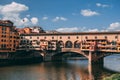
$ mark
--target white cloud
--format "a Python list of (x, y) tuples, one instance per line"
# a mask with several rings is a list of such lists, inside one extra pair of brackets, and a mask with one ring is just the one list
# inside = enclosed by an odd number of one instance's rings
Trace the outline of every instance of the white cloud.
[(59, 20), (60, 18), (59, 17), (55, 17), (53, 20), (53, 22), (55, 22)]
[(53, 22), (62, 21), (67, 21), (67, 18), (63, 17), (58, 17), (58, 16), (54, 18), (53, 21)]
[(22, 24), (22, 18), (20, 18), (20, 13), (29, 9), (26, 5), (14, 2), (11, 3), (6, 5), (0, 5), (0, 15), (1, 15), (3, 20), (10, 20), (14, 22), (16, 24), (14, 25), (20, 26), (24, 24), (23, 22)]
[(42, 20), (47, 20), (49, 18), (45, 16), (45, 17), (42, 18)]
[[(104, 32), (113, 31), (113, 28), (112, 30), (111, 30), (107, 28), (108, 29), (101, 29), (95, 28), (81, 27), (64, 27), (56, 29), (56, 31), (61, 32)], [(120, 31), (120, 22), (119, 24), (119, 29), (116, 29), (118, 31)], [(115, 28), (114, 30), (115, 32)]]
[(108, 30), (112, 30), (116, 31), (120, 30), (120, 22), (114, 22), (113, 24), (112, 22), (108, 28)]
[(25, 17), (23, 20), (23, 22), (26, 22), (24, 23), (29, 22), (29, 19)]
[[(4, 5), (0, 5), (0, 13), (1, 19), (6, 20), (10, 20), (15, 23), (13, 24), (20, 27), (21, 26), (31, 25), (32, 23), (33, 22), (29, 22), (31, 21), (27, 18), (31, 16), (30, 15), (26, 15), (26, 16), (27, 17), (23, 18), (20, 17), (22, 12), (29, 10), (29, 7), (23, 4), (18, 3), (14, 2), (12, 2), (12, 3)], [(38, 23), (38, 20), (37, 21)]]
[(29, 26), (30, 22), (30, 20), (26, 17), (20, 20), (22, 21), (18, 22), (25, 26)]
[(5, 12), (5, 14), (8, 13), (17, 13), (28, 10), (29, 8), (26, 6), (22, 4), (14, 2), (10, 3), (12, 4), (8, 4), (4, 6), (0, 6), (2, 7), (0, 9), (2, 10), (0, 10), (3, 15)]
[(88, 29), (88, 32), (98, 32), (100, 30), (96, 29)]
[(60, 17), (60, 20), (66, 21), (67, 19), (68, 18), (62, 17)]
[(106, 8), (104, 7), (109, 7), (109, 5), (98, 3), (96, 3), (96, 6)]
[(38, 22), (38, 18), (37, 17), (33, 17), (32, 19), (31, 17), (31, 21), (33, 24), (37, 24)]
[(92, 29), (84, 27), (73, 27), (67, 28), (69, 27), (63, 27), (65, 28), (60, 28), (56, 29), (56, 31), (61, 32), (98, 32), (102, 30), (98, 30), (97, 28)]
[(91, 10), (89, 9), (83, 9), (85, 10), (81, 10), (80, 14), (81, 12), (81, 15), (86, 16), (92, 16), (99, 15), (99, 13)]
[(78, 28), (76, 27), (72, 27), (70, 28), (66, 27), (64, 28), (60, 28), (56, 29), (56, 31), (61, 32), (74, 32), (78, 31)]

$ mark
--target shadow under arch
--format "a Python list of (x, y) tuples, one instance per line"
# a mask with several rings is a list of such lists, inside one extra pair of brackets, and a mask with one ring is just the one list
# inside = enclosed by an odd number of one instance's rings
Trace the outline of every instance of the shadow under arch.
[(88, 59), (87, 55), (83, 55), (82, 51), (81, 53), (76, 51), (73, 52), (63, 52), (57, 53), (53, 55), (52, 56), (52, 60), (55, 61), (60, 61), (64, 58), (68, 57), (72, 57), (74, 54), (74, 57), (79, 57), (77, 56), (81, 57), (85, 57), (85, 59)]

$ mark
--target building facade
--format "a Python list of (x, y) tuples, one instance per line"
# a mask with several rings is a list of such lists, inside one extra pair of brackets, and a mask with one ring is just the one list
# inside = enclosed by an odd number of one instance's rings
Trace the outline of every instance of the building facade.
[(7, 53), (12, 52), (16, 52), (17, 47), (18, 49), (19, 43), (19, 34), (16, 32), (15, 27), (13, 24), (14, 23), (8, 20), (0, 20), (0, 53), (9, 52)]
[(60, 48), (81, 48), (81, 50), (82, 50), (86, 49), (84, 50), (90, 49), (91, 42), (94, 46), (97, 42), (97, 48), (102, 49), (111, 49), (120, 50), (120, 32), (83, 32), (79, 33), (46, 33), (32, 34), (34, 33), (28, 34), (21, 34), (20, 37), (21, 35), (21, 40), (20, 40), (22, 44), (20, 44), (20, 49), (24, 49), (24, 51), (26, 47), (28, 51), (29, 50), (41, 50), (41, 45), (43, 48), (43, 45), (46, 49), (51, 50), (56, 50)]

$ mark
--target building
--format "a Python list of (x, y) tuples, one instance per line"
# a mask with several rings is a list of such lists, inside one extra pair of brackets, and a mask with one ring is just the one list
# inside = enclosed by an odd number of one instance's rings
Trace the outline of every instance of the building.
[(19, 43), (19, 35), (15, 29), (15, 26), (12, 24), (14, 23), (8, 20), (0, 20), (0, 53), (8, 52), (6, 53), (12, 52), (16, 52), (17, 47), (18, 49)]
[(40, 33), (45, 33), (45, 32), (41, 27), (37, 26), (32, 26), (34, 27), (30, 27), (18, 28), (16, 29), (19, 34), (28, 34), (35, 33), (33, 34)]
[[(27, 49), (31, 50), (35, 49), (33, 50), (41, 50), (41, 47), (39, 47), (43, 45), (47, 48), (45, 49), (52, 50), (57, 50), (57, 48), (81, 48), (81, 50), (82, 50), (86, 49), (84, 50), (90, 49), (91, 44), (94, 44), (95, 46), (96, 42), (98, 46), (96, 47), (99, 49), (107, 49), (105, 50), (111, 49), (120, 50), (120, 32), (81, 32), (77, 33), (40, 33), (32, 34), (34, 33), (28, 34), (23, 34), (19, 35), (21, 36), (21, 42), (30, 42), (32, 43), (28, 45), (28, 43), (24, 43), (24, 45), (20, 45), (22, 48), (22, 46), (27, 47)], [(38, 43), (40, 44), (37, 44)], [(26, 45), (28, 46), (25, 46)]]
[(46, 32), (42, 29), (43, 28), (38, 26), (34, 26), (30, 29), (32, 30), (31, 33), (44, 33)]

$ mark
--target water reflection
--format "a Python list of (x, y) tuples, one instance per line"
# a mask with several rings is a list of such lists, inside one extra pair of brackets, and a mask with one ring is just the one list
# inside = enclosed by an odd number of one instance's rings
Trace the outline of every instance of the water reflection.
[[(111, 75), (112, 74), (117, 72), (113, 71), (107, 69), (102, 66), (104, 65), (88, 65), (88, 61), (86, 60), (77, 60), (72, 61), (68, 60), (70, 61), (58, 62), (48, 62), (37, 64), (31, 65), (15, 66), (4, 67), (0, 67), (0, 80), (100, 80), (104, 77)], [(109, 64), (107, 63), (106, 63), (107, 65)], [(110, 67), (112, 67), (111, 65)], [(119, 66), (120, 68), (120, 65)]]

